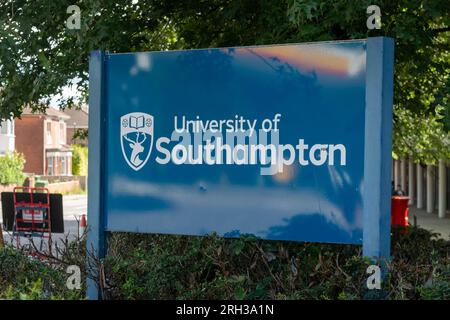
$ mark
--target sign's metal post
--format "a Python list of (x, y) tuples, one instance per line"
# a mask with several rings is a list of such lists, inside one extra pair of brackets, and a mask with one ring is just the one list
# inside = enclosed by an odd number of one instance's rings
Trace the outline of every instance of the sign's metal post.
[(390, 260), (390, 204), (391, 182), (392, 118), (394, 51), (394, 39), (383, 37), (368, 38), (367, 44), (366, 71), (366, 97), (365, 130), (364, 179), (363, 202), (363, 256), (383, 260)]
[[(89, 263), (89, 253), (92, 253), (99, 258), (103, 258), (105, 254), (106, 239), (105, 238), (102, 188), (103, 184), (102, 164), (104, 163), (104, 151), (105, 146), (104, 142), (105, 126), (104, 89), (105, 69), (105, 53), (101, 51), (93, 51), (90, 56), (89, 69), (89, 152), (88, 159), (89, 163), (88, 172), (88, 225), (87, 248), (88, 256), (87, 260), (88, 266), (88, 270), (92, 267), (92, 263)], [(89, 299), (101, 299), (99, 290), (93, 279), (87, 278), (87, 295)]]

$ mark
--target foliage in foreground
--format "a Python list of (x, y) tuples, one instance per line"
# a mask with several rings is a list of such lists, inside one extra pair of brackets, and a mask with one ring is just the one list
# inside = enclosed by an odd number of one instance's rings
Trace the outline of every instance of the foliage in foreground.
[(72, 174), (74, 175), (87, 176), (88, 164), (88, 148), (85, 146), (76, 144), (72, 146), (73, 150), (72, 165)]
[(13, 184), (22, 185), (25, 178), (23, 171), (25, 163), (25, 159), (23, 155), (17, 152), (13, 152), (0, 157), (0, 184), (4, 185)]
[[(273, 241), (262, 241), (249, 237), (234, 239), (224, 239), (217, 236), (195, 237), (114, 233), (109, 240), (109, 253), (107, 258), (99, 264), (105, 280), (99, 281), (105, 299), (450, 299), (450, 241), (439, 239), (433, 234), (422, 229), (410, 228), (406, 235), (394, 231), (392, 243), (392, 262), (387, 266), (390, 270), (388, 279), (384, 282), (382, 290), (366, 290), (367, 270), (370, 261), (361, 257), (360, 246), (330, 245)], [(31, 259), (12, 249), (0, 249), (0, 298), (82, 298), (83, 292), (66, 290), (65, 283), (66, 279), (65, 266), (72, 264), (83, 265), (85, 252), (79, 248), (84, 242), (69, 246), (68, 250), (51, 265)]]
[(450, 242), (436, 239), (434, 235), (422, 229), (411, 228), (409, 233), (403, 235), (396, 231), (393, 240), (393, 260), (389, 266), (390, 276), (381, 290), (367, 290), (366, 283), (368, 275), (366, 271), (370, 261), (361, 257), (360, 246), (332, 245), (270, 241), (262, 241), (249, 237), (231, 240), (218, 237), (213, 235), (206, 238), (153, 235), (114, 234), (109, 245), (110, 254), (105, 263), (106, 283), (105, 293), (108, 298), (119, 299), (329, 299), (450, 299)]
[(66, 286), (67, 275), (65, 272), (65, 266), (61, 264), (51, 264), (29, 256), (24, 252), (18, 251), (8, 246), (4, 248), (0, 248), (0, 299), (17, 299), (26, 300), (49, 299), (81, 299), (84, 295), (78, 291), (68, 290)]

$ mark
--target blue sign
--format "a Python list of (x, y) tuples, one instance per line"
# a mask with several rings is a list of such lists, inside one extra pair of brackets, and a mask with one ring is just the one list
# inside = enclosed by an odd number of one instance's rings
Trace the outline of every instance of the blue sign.
[(357, 244), (364, 244), (366, 256), (389, 257), (389, 216), (393, 41), (386, 38), (370, 38), (366, 40), (178, 51), (113, 54), (94, 52), (91, 57), (90, 74), (90, 109), (89, 224), (93, 230), (88, 241), (103, 254), (105, 232), (120, 231), (192, 235), (203, 235), (213, 232), (228, 237), (250, 234), (265, 239)]

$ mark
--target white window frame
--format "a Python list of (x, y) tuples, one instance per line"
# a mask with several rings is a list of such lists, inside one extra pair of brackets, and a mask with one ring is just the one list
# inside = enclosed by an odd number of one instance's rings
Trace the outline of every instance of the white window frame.
[(4, 121), (3, 120), (0, 124), (0, 134), (7, 135), (9, 131), (8, 128), (8, 120)]
[(49, 176), (53, 176), (54, 174), (54, 170), (55, 166), (54, 165), (54, 158), (53, 156), (49, 156), (48, 158), (47, 156), (47, 172)]
[(10, 120), (9, 123), (9, 134), (12, 136), (16, 135), (15, 134), (15, 125), (14, 120)]
[(8, 136), (14, 136), (15, 132), (14, 131), (14, 121), (12, 120), (5, 120), (0, 123), (0, 134)]
[(60, 157), (61, 165), (61, 174), (62, 176), (66, 176), (67, 174), (67, 158), (66, 156), (62, 156)]
[[(48, 145), (49, 145), (53, 144), (52, 133), (52, 125), (51, 121), (46, 121), (45, 124), (46, 143)], [(48, 128), (50, 125), (50, 130), (48, 130)]]
[(65, 123), (61, 121), (60, 123), (59, 121), (59, 143), (62, 144), (66, 144), (66, 132)]

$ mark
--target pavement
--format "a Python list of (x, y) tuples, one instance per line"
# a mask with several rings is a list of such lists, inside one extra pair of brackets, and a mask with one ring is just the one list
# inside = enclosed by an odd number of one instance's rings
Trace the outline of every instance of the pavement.
[(445, 239), (450, 240), (450, 214), (448, 211), (445, 218), (439, 218), (437, 212), (431, 213), (427, 213), (426, 210), (418, 209), (413, 206), (409, 206), (409, 223), (414, 226), (414, 216), (416, 217), (416, 221), (417, 225), (423, 228), (440, 234), (440, 237)]

